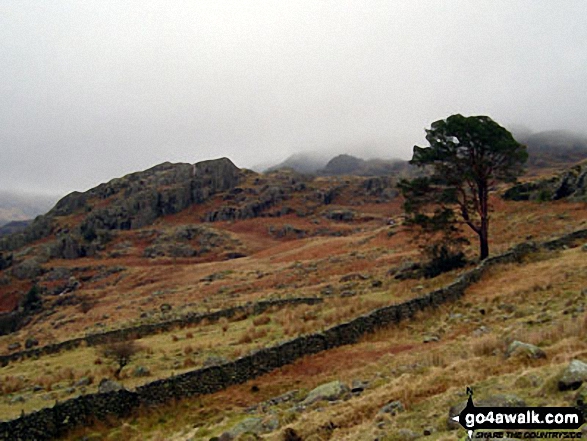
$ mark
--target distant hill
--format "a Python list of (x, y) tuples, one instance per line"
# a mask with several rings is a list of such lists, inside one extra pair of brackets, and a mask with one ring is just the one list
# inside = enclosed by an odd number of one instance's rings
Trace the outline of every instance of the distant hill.
[(55, 203), (59, 197), (45, 195), (22, 193), (7, 191), (0, 191), (0, 226), (1, 226), (13, 221), (21, 221), (31, 219), (38, 215), (46, 213)]
[(281, 163), (266, 170), (268, 172), (284, 169), (291, 169), (299, 173), (327, 176), (355, 175), (358, 176), (374, 176), (395, 175), (404, 173), (408, 171), (409, 165), (407, 161), (396, 159), (389, 160), (385, 159), (374, 159), (366, 160), (347, 154), (341, 154), (328, 159), (318, 154), (306, 153), (300, 153), (291, 156)]
[(283, 169), (291, 169), (299, 173), (312, 174), (325, 167), (328, 162), (328, 157), (317, 153), (312, 153), (304, 152), (302, 153), (297, 153), (290, 156), (282, 162), (265, 170), (267, 172)]
[(565, 131), (547, 131), (525, 135), (517, 135), (516, 139), (527, 146), (529, 155), (527, 164), (529, 169), (536, 168), (540, 169), (547, 168), (558, 168), (562, 166), (568, 166), (583, 160), (587, 158), (587, 136)]
[(345, 175), (370, 176), (400, 175), (410, 172), (410, 167), (407, 161), (396, 159), (389, 160), (379, 159), (364, 160), (350, 155), (344, 154), (333, 157), (323, 169), (318, 171), (319, 174), (329, 176)]
[(22, 231), (33, 221), (31, 220), (21, 220), (19, 221), (13, 221), (9, 222), (4, 225), (0, 226), (0, 237)]

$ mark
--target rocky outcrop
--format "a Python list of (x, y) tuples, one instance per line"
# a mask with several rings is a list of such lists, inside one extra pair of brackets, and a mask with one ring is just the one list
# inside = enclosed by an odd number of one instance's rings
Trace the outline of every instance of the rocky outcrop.
[(583, 162), (554, 177), (541, 180), (519, 184), (509, 189), (504, 193), (503, 198), (510, 200), (536, 200), (543, 201), (565, 199), (576, 201), (587, 201), (587, 163)]
[(323, 384), (317, 387), (311, 391), (301, 404), (302, 405), (306, 406), (322, 400), (333, 401), (340, 399), (349, 393), (350, 389), (343, 383), (339, 381), (334, 381), (329, 383)]
[(155, 230), (145, 231), (145, 235), (149, 234), (156, 237), (151, 245), (145, 248), (143, 255), (149, 258), (164, 256), (175, 257), (190, 257), (202, 255), (214, 249), (226, 251), (235, 251), (240, 244), (237, 240), (230, 237), (227, 233), (202, 225), (191, 225), (187, 224), (169, 230), (159, 231)]
[[(13, 250), (54, 233), (54, 220), (59, 217), (71, 215), (83, 211), (84, 218), (74, 231), (66, 232), (70, 236), (62, 238), (57, 255), (67, 258), (80, 257), (89, 253), (82, 248), (93, 242), (100, 243), (104, 231), (136, 229), (150, 224), (158, 217), (179, 212), (191, 205), (204, 202), (215, 193), (228, 190), (236, 186), (241, 178), (241, 172), (227, 157), (214, 160), (204, 161), (193, 165), (164, 163), (147, 170), (131, 174), (100, 185), (84, 193), (74, 192), (64, 197), (46, 215), (37, 217), (23, 232), (3, 237), (0, 241), (0, 251)], [(78, 243), (81, 238), (84, 244)]]
[(505, 353), (506, 357), (523, 357), (531, 359), (539, 359), (546, 358), (546, 353), (540, 348), (534, 345), (515, 340), (508, 347)]
[(380, 176), (366, 179), (363, 184), (363, 188), (365, 192), (369, 195), (378, 197), (386, 201), (391, 200), (395, 198), (399, 195), (399, 191), (397, 189), (395, 180), (388, 176)]

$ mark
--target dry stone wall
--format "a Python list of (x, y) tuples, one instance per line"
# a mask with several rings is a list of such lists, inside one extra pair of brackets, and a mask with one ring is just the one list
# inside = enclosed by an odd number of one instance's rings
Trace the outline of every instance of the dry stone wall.
[(272, 307), (282, 307), (303, 304), (314, 305), (322, 302), (323, 298), (313, 297), (307, 298), (298, 298), (267, 300), (233, 307), (205, 314), (192, 313), (176, 319), (155, 323), (136, 326), (99, 333), (37, 348), (15, 352), (5, 355), (0, 355), (0, 366), (7, 366), (10, 362), (28, 358), (34, 358), (76, 348), (83, 344), (90, 346), (94, 346), (106, 343), (116, 342), (139, 338), (199, 323), (205, 319), (211, 322), (217, 321), (221, 318), (230, 318), (243, 314), (257, 315)]
[[(492, 265), (520, 261), (522, 257), (540, 248), (534, 244), (522, 244), (501, 255), (489, 258), (472, 270), (461, 275), (450, 285), (400, 304), (383, 307), (344, 323), (332, 327), (324, 331), (299, 337), (278, 345), (264, 349), (224, 364), (195, 370), (166, 379), (154, 381), (133, 390), (81, 396), (11, 421), (0, 423), (0, 440), (47, 440), (61, 435), (74, 427), (97, 420), (103, 420), (110, 416), (124, 417), (140, 406), (151, 406), (187, 397), (216, 392), (229, 386), (242, 383), (290, 363), (304, 356), (356, 342), (364, 335), (386, 326), (411, 318), (416, 312), (461, 298), (467, 287), (480, 279), (484, 271)], [(587, 230), (582, 230), (555, 241), (551, 241), (542, 245), (550, 249), (567, 246), (578, 239), (587, 238)]]

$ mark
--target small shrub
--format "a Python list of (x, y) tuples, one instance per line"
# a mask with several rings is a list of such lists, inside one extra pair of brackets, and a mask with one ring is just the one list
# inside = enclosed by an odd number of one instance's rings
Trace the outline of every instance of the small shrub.
[(467, 262), (464, 253), (460, 251), (454, 251), (443, 245), (434, 244), (429, 250), (428, 253), (431, 258), (423, 267), (423, 275), (427, 278), (433, 278), (445, 272), (451, 271), (451, 270), (464, 267)]
[(503, 342), (499, 340), (497, 336), (493, 334), (487, 334), (482, 336), (475, 340), (472, 344), (472, 350), (474, 355), (479, 357), (482, 356), (492, 356), (497, 354), (502, 351), (504, 346)]
[(186, 357), (183, 362), (183, 367), (185, 368), (189, 368), (194, 367), (198, 364), (190, 357)]
[(114, 374), (117, 379), (118, 379), (122, 370), (142, 348), (133, 340), (128, 341), (108, 343), (99, 348), (100, 354), (104, 357), (116, 363), (118, 366)]
[(88, 299), (84, 299), (79, 305), (78, 307), (79, 311), (85, 314), (89, 312), (96, 304), (96, 302)]
[(16, 392), (20, 390), (24, 387), (24, 383), (22, 379), (14, 376), (5, 376), (0, 384), (0, 389), (3, 394), (10, 394)]
[(25, 297), (22, 302), (22, 307), (27, 311), (33, 311), (39, 309), (41, 306), (42, 301), (40, 288), (35, 284), (34, 284), (27, 293)]
[(219, 321), (219, 325), (220, 323), (221, 327), (223, 334), (225, 334), (229, 328), (229, 324), (228, 320), (224, 317), (222, 317)]
[(267, 315), (260, 315), (262, 316), (255, 317), (253, 320), (253, 324), (256, 326), (260, 326), (265, 325), (271, 322), (271, 318)]

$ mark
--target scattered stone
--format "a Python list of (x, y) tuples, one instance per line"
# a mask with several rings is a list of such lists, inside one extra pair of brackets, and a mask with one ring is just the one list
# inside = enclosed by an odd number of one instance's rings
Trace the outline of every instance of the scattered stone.
[(46, 276), (47, 280), (52, 281), (70, 279), (68, 278), (72, 276), (71, 269), (70, 269), (66, 267), (54, 267)]
[(166, 303), (160, 305), (160, 310), (163, 314), (164, 313), (168, 312), (172, 310), (172, 306), (170, 304)]
[(19, 395), (17, 395), (10, 399), (9, 403), (12, 404), (24, 403), (26, 401), (24, 397)]
[(381, 287), (383, 283), (382, 282), (381, 280), (374, 280), (371, 282), (371, 286), (374, 288), (378, 288)]
[(334, 290), (332, 286), (330, 285), (328, 285), (321, 290), (321, 294), (324, 296), (329, 296), (333, 294), (334, 292)]
[(329, 383), (323, 384), (317, 387), (310, 392), (306, 398), (301, 404), (304, 406), (306, 406), (322, 400), (334, 401), (339, 399), (343, 396), (349, 392), (349, 388), (343, 383), (337, 380)]
[(101, 393), (106, 393), (123, 390), (125, 388), (119, 383), (115, 381), (107, 379), (102, 379), (99, 384), (98, 388), (98, 392)]
[(423, 435), (425, 436), (429, 436), (436, 431), (434, 427), (428, 427), (423, 429)]
[(90, 385), (92, 381), (91, 380), (89, 377), (85, 376), (81, 378), (75, 383), (75, 386), (79, 387), (86, 386)]
[(234, 439), (243, 434), (250, 433), (256, 435), (272, 432), (279, 428), (279, 421), (277, 417), (273, 416), (270, 416), (264, 419), (257, 417), (248, 417), (237, 424), (223, 435), (227, 434), (230, 437), (225, 439)]
[(498, 305), (498, 309), (499, 309), (507, 313), (513, 313), (516, 309), (517, 308), (513, 305), (509, 304), (502, 304)]
[(384, 406), (380, 409), (378, 413), (381, 414), (388, 414), (394, 416), (397, 414), (405, 411), (405, 409), (401, 401), (396, 400), (389, 403)]
[(283, 433), (283, 440), (286, 441), (303, 441), (302, 439), (293, 428), (286, 428), (284, 432)]
[(425, 335), (423, 339), (423, 343), (439, 342), (440, 338), (438, 335)]
[(478, 337), (479, 337), (490, 332), (490, 329), (483, 325), (473, 331), (473, 336)]
[(39, 343), (37, 339), (35, 338), (29, 337), (31, 338), (27, 338), (25, 342), (25, 347), (26, 349), (30, 349), (35, 346), (38, 346)]
[(18, 342), (13, 343), (8, 345), (8, 350), (11, 351), (19, 350), (21, 348), (21, 344)]
[[(525, 407), (526, 405), (525, 401), (513, 394), (502, 394), (488, 397), (484, 399), (476, 400), (474, 398), (474, 405), (477, 407)], [(447, 421), (447, 426), (449, 430), (455, 430), (461, 428), (462, 426), (451, 418), (455, 416), (459, 415), (464, 408), (466, 407), (467, 401), (463, 401), (449, 408), (449, 413)]]
[(150, 370), (147, 368), (143, 366), (137, 366), (133, 371), (133, 376), (136, 377), (142, 377), (149, 376), (150, 374)]
[(578, 389), (587, 378), (587, 364), (579, 360), (573, 360), (562, 373), (560, 378), (558, 382), (558, 389), (561, 391), (570, 390), (574, 390)]
[(366, 382), (359, 380), (353, 380), (351, 384), (351, 393), (356, 394), (363, 392), (368, 385), (368, 382)]
[(508, 347), (505, 354), (507, 358), (514, 356), (523, 356), (530, 359), (539, 359), (546, 358), (546, 353), (540, 348), (534, 345), (526, 343), (516, 340), (511, 343)]
[(358, 273), (352, 273), (344, 276), (339, 280), (339, 282), (344, 283), (356, 280), (367, 280), (369, 277), (365, 275)]
[(28, 258), (18, 265), (12, 268), (12, 275), (17, 278), (21, 280), (33, 279), (39, 276), (44, 272), (37, 258)]
[(203, 367), (207, 367), (225, 364), (226, 363), (230, 361), (226, 358), (226, 357), (214, 355), (210, 355), (212, 356), (207, 357), (205, 361), (203, 363)]
[(356, 291), (352, 290), (346, 290), (342, 292), (341, 291), (340, 297), (343, 298), (353, 297), (356, 296)]
[(412, 441), (416, 439), (421, 437), (421, 435), (409, 429), (406, 429), (402, 428), (397, 431), (397, 434), (396, 439), (400, 441)]

